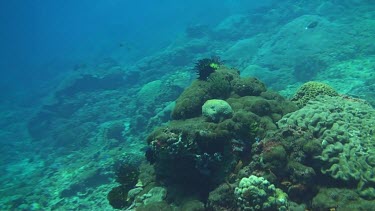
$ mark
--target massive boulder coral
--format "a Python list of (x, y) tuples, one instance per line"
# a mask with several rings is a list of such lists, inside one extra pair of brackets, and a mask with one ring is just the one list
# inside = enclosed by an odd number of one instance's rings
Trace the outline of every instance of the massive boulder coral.
[(337, 96), (338, 94), (333, 88), (328, 85), (324, 83), (314, 81), (310, 81), (302, 85), (297, 91), (291, 100), (297, 103), (298, 106), (302, 107), (306, 105), (308, 101), (315, 99), (316, 97), (320, 95)]
[(231, 117), (233, 115), (233, 111), (230, 105), (225, 101), (223, 100), (214, 99), (206, 101), (202, 107), (202, 114), (210, 121), (214, 122), (218, 122)]
[(278, 123), (279, 128), (287, 128), (292, 126), (296, 126), (302, 130), (310, 131), (315, 139), (319, 140), (323, 149), (320, 155), (314, 157), (320, 161), (322, 173), (328, 175), (334, 179), (347, 183), (355, 183), (358, 185), (357, 190), (362, 197), (371, 199), (375, 198), (375, 191), (374, 187), (375, 181), (375, 174), (374, 170), (375, 164), (375, 148), (374, 144), (375, 138), (373, 126), (375, 122), (374, 118), (375, 114), (375, 110), (365, 102), (357, 99), (347, 97), (335, 96), (318, 96), (313, 100), (309, 101), (305, 107), (295, 112), (285, 115)]

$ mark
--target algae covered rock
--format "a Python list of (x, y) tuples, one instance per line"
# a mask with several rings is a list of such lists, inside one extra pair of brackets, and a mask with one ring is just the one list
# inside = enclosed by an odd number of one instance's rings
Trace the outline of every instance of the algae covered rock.
[(227, 67), (223, 66), (219, 69), (218, 69), (208, 77), (209, 89), (208, 91), (213, 98), (224, 99), (228, 98), (229, 97), (231, 93), (233, 88), (232, 87), (233, 80), (234, 80), (240, 77), (238, 71), (237, 71), (233, 69), (225, 68)]
[(231, 81), (239, 77), (238, 71), (228, 68), (224, 66), (219, 66), (214, 72), (210, 73), (206, 80), (196, 80), (186, 89), (184, 91), (176, 101), (176, 105), (172, 113), (172, 118), (176, 120), (181, 119), (186, 119), (201, 116), (201, 108), (206, 101), (213, 98), (218, 99), (224, 99), (228, 98), (232, 90)]
[(226, 101), (217, 99), (214, 99), (206, 101), (202, 107), (202, 112), (203, 116), (207, 118), (207, 120), (214, 122), (218, 122), (231, 117), (233, 115), (233, 111), (231, 107)]
[(309, 101), (316, 98), (317, 96), (322, 95), (333, 96), (337, 96), (338, 94), (333, 88), (328, 85), (324, 83), (313, 81), (311, 81), (304, 84), (298, 89), (296, 93), (291, 100), (296, 102), (298, 106), (302, 107), (306, 105)]
[(232, 85), (233, 87), (233, 91), (240, 96), (259, 96), (262, 92), (266, 91), (266, 87), (265, 87), (264, 83), (263, 83), (257, 79), (252, 77), (248, 77), (246, 78), (238, 78), (234, 80), (233, 81)]
[(238, 185), (235, 189), (235, 194), (238, 205), (241, 211), (242, 210), (288, 210), (287, 206), (288, 202), (287, 200), (287, 196), (282, 190), (277, 188), (267, 180), (263, 177), (259, 177), (252, 175), (247, 178), (242, 178)]
[(162, 87), (162, 81), (160, 80), (155, 80), (144, 85), (138, 92), (136, 97), (137, 103), (142, 104), (153, 104), (154, 102), (158, 97), (161, 93)]
[(210, 94), (209, 93), (209, 85), (206, 81), (202, 81), (198, 80), (199, 81), (194, 81), (191, 86), (186, 89), (177, 100), (176, 103), (175, 107), (172, 113), (172, 118), (175, 119), (185, 119), (199, 116), (201, 113), (201, 108), (205, 101), (206, 101), (211, 98)]
[(281, 145), (277, 145), (267, 150), (266, 149), (263, 153), (263, 160), (266, 164), (266, 167), (274, 171), (280, 171), (285, 168), (287, 161), (287, 154), (283, 146)]
[(236, 202), (232, 187), (233, 186), (230, 186), (226, 183), (219, 185), (215, 190), (214, 190), (209, 193), (208, 201), (207, 202), (207, 206), (209, 209), (216, 210), (231, 210), (236, 206)]

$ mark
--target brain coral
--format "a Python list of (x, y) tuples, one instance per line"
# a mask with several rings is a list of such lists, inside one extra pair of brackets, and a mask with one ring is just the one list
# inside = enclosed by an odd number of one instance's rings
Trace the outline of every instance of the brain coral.
[(338, 94), (333, 88), (326, 84), (320, 82), (312, 81), (311, 81), (304, 84), (298, 89), (296, 93), (291, 100), (296, 102), (298, 106), (302, 107), (306, 105), (307, 102), (315, 98), (320, 95), (337, 96)]
[(232, 117), (233, 113), (233, 111), (231, 107), (226, 101), (217, 99), (213, 99), (211, 100), (207, 100), (202, 107), (202, 114), (210, 121), (214, 122), (218, 122), (228, 118)]
[(285, 128), (293, 125), (312, 132), (314, 137), (320, 140), (323, 149), (322, 154), (316, 157), (322, 163), (321, 172), (338, 180), (358, 183), (358, 191), (364, 198), (375, 198), (375, 170), (375, 137), (374, 133), (375, 115), (375, 110), (365, 102), (357, 99), (337, 96), (333, 97), (327, 96), (318, 96), (315, 100), (311, 100), (307, 105), (299, 110), (284, 116), (278, 123), (279, 128)]

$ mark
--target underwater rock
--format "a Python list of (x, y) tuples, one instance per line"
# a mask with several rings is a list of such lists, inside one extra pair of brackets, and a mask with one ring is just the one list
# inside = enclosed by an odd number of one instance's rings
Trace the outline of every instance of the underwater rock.
[(229, 185), (226, 183), (219, 185), (216, 189), (210, 192), (209, 195), (207, 203), (208, 208), (212, 209), (213, 210), (234, 210), (236, 206), (235, 196), (233, 192), (233, 187)]
[(234, 80), (233, 80), (232, 84), (234, 93), (238, 94), (240, 96), (259, 96), (262, 92), (266, 91), (266, 89), (265, 84), (258, 80), (258, 79), (251, 77), (248, 77), (244, 78), (238, 78)]
[(121, 73), (114, 73), (106, 75), (102, 77), (98, 77), (93, 75), (87, 74), (83, 75), (79, 78), (75, 79), (75, 80), (70, 82), (70, 84), (66, 84), (66, 87), (62, 88), (58, 91), (56, 93), (56, 97), (59, 99), (69, 97), (76, 94), (80, 92), (90, 92), (98, 90), (110, 90), (118, 88), (125, 85), (125, 80), (123, 77), (123, 73), (119, 72)]
[(200, 38), (208, 35), (211, 31), (210, 27), (208, 25), (200, 24), (193, 24), (195, 25), (191, 25), (186, 28), (185, 31), (186, 36), (190, 38)]
[[(241, 75), (243, 72), (242, 68), (244, 68), (252, 62), (248, 61), (255, 55), (260, 47), (261, 47), (262, 41), (261, 37), (256, 36), (235, 41), (236, 43), (232, 45), (224, 52), (222, 56), (221, 56), (226, 63), (229, 63), (234, 66), (241, 69)], [(242, 56), (245, 55), (247, 56)]]
[(141, 105), (148, 104), (153, 105), (151, 104), (155, 104), (155, 100), (163, 93), (161, 93), (162, 89), (162, 83), (164, 83), (160, 80), (154, 80), (156, 81), (152, 81), (144, 85), (138, 92), (136, 98), (137, 103)]
[(225, 67), (221, 67), (221, 68), (217, 70), (209, 76), (207, 80), (209, 84), (209, 88), (208, 91), (210, 95), (212, 98), (225, 99), (229, 97), (232, 91), (232, 81), (237, 78), (239, 78), (239, 73), (234, 70), (226, 69)]
[(183, 211), (204, 211), (206, 210), (205, 207), (204, 203), (200, 201), (196, 200), (190, 200), (186, 202), (181, 206), (180, 205), (180, 209)]
[(265, 163), (265, 167), (273, 172), (281, 172), (285, 169), (287, 162), (287, 154), (284, 148), (281, 144), (277, 144), (273, 146), (263, 150), (263, 162)]
[(175, 210), (174, 207), (173, 207), (166, 202), (164, 201), (160, 202), (156, 202), (141, 206), (136, 208), (137, 211), (173, 211)]
[(255, 34), (257, 30), (253, 30), (257, 22), (256, 20), (247, 15), (237, 14), (236, 15), (232, 15), (223, 20), (221, 23), (216, 26), (213, 30), (214, 33), (212, 35), (216, 39), (226, 41), (238, 40), (242, 38), (246, 38), (250, 37), (250, 34)]
[(303, 82), (309, 81), (314, 79), (319, 73), (324, 71), (327, 67), (328, 66), (324, 60), (315, 55), (310, 56), (306, 56), (306, 57), (296, 61), (296, 63), (294, 67), (293, 75), (298, 81)]
[(175, 107), (172, 113), (172, 118), (176, 120), (197, 117), (201, 115), (201, 109), (203, 105), (207, 100), (215, 98), (218, 99), (224, 99), (228, 98), (230, 93), (232, 89), (230, 82), (235, 78), (239, 77), (239, 72), (225, 67), (221, 66), (205, 80), (196, 80), (187, 88), (183, 92), (176, 101)]
[(195, 117), (199, 116), (201, 113), (201, 108), (205, 101), (206, 101), (211, 97), (208, 93), (209, 88), (209, 84), (207, 82), (203, 81), (194, 81), (191, 86), (190, 86), (186, 89), (184, 91), (177, 100), (176, 103), (175, 107), (172, 113), (172, 118), (175, 119), (183, 119)]
[[(323, 61), (328, 64), (331, 64), (337, 61), (338, 54), (343, 57), (350, 58), (355, 50), (348, 47), (338, 49), (337, 46), (347, 46), (347, 43), (353, 41), (353, 36), (348, 33), (347, 26), (337, 24), (323, 17), (315, 15), (300, 15), (284, 25), (275, 32), (270, 38), (265, 41), (255, 56), (253, 63), (260, 66), (267, 67), (274, 71), (279, 71), (283, 69), (291, 70), (289, 71), (292, 72), (296, 64), (307, 56), (314, 56), (319, 61)], [(306, 30), (305, 26), (315, 21), (319, 22), (319, 27), (314, 28), (313, 30)]]
[(108, 193), (107, 198), (107, 199), (112, 207), (116, 209), (122, 209), (128, 207), (130, 204), (128, 200), (127, 202), (127, 194), (129, 190), (129, 189), (123, 186), (119, 186), (114, 188)]
[(149, 192), (145, 194), (141, 196), (140, 196), (138, 200), (140, 200), (143, 205), (147, 205), (152, 203), (161, 202), (166, 198), (167, 191), (165, 188), (161, 187), (153, 187)]
[(213, 99), (206, 101), (202, 107), (202, 115), (207, 118), (207, 120), (214, 122), (219, 122), (224, 120), (225, 119), (232, 117), (233, 113), (233, 111), (231, 107), (226, 101), (217, 99)]
[(112, 142), (112, 148), (113, 146), (114, 145), (118, 145), (120, 141), (121, 142), (125, 141), (125, 139), (124, 135), (126, 131), (127, 127), (126, 128), (127, 122), (124, 120), (116, 120), (112, 121), (104, 122), (103, 124), (99, 125), (99, 131), (96, 136), (97, 140), (103, 143), (107, 143)]

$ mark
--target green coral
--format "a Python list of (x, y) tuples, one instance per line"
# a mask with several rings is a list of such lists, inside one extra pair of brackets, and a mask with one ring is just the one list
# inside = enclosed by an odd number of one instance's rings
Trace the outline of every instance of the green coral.
[(374, 201), (370, 200), (365, 200), (360, 197), (354, 190), (341, 188), (342, 189), (336, 188), (322, 188), (317, 195), (313, 198), (312, 203), (312, 207), (316, 210), (331, 210), (338, 207), (339, 209), (346, 210), (373, 210), (374, 205)]
[[(375, 193), (373, 186), (375, 183), (375, 148), (374, 144), (375, 138), (373, 130), (375, 111), (372, 107), (363, 101), (357, 99), (341, 97), (319, 96), (314, 101), (297, 111), (286, 115), (278, 123), (279, 128), (287, 128), (294, 126), (301, 128), (301, 131), (308, 131), (312, 133), (315, 139), (321, 143), (322, 150), (320, 155), (314, 157), (322, 162), (320, 165), (322, 173), (330, 176), (335, 179), (340, 181), (358, 184), (357, 190), (363, 197), (374, 199)], [(316, 146), (314, 152), (319, 152)]]
[(296, 93), (292, 98), (291, 100), (297, 103), (298, 106), (302, 107), (306, 105), (309, 101), (315, 99), (317, 96), (322, 95), (333, 96), (337, 96), (338, 94), (333, 88), (328, 85), (324, 83), (313, 81), (311, 81), (304, 84), (298, 89)]
[(240, 210), (249, 210), (253, 211), (260, 210), (288, 210), (287, 203), (288, 205), (288, 199), (287, 195), (282, 190), (277, 188), (263, 177), (258, 177), (254, 175), (251, 175), (247, 178), (242, 178), (238, 185), (235, 189), (235, 194), (238, 206), (239, 206)]
[(233, 115), (233, 111), (231, 107), (226, 101), (217, 99), (214, 99), (206, 101), (202, 107), (202, 112), (203, 116), (207, 118), (210, 121), (214, 122), (218, 122), (231, 117)]

